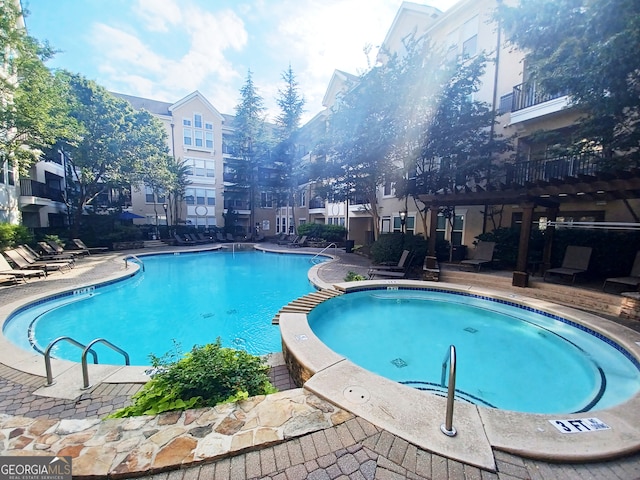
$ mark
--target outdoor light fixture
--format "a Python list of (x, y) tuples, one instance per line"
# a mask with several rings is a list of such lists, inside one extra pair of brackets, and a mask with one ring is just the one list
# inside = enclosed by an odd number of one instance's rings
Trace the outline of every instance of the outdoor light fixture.
[(399, 213), (401, 225), (401, 231), (404, 235), (405, 231), (405, 228), (407, 212), (405, 211), (404, 211), (399, 212)]
[(168, 227), (169, 225), (168, 208), (167, 202), (166, 204), (165, 202), (162, 206), (164, 210), (165, 214), (165, 217), (166, 221)]

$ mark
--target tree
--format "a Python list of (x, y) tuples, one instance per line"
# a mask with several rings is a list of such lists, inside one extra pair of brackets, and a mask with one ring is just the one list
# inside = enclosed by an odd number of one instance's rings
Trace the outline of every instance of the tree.
[(640, 116), (640, 4), (637, 0), (532, 0), (513, 7), (502, 4), (497, 15), (504, 27), (511, 42), (526, 53), (526, 63), (530, 79), (545, 92), (552, 94), (568, 93), (571, 104), (585, 115), (576, 126), (575, 138), (580, 139), (571, 146), (574, 151), (602, 149), (605, 159), (622, 158), (625, 162), (634, 161), (637, 165), (640, 159), (640, 131), (638, 124)]
[(373, 68), (361, 75), (357, 84), (350, 90), (344, 94), (334, 108), (330, 120), (326, 146), (327, 154), (322, 161), (323, 176), (329, 198), (334, 201), (355, 200), (356, 191), (359, 199), (372, 218), (374, 239), (378, 239), (379, 211), (377, 196), (378, 189), (396, 167), (395, 156), (399, 129), (403, 119), (399, 115), (399, 93), (397, 89), (398, 58), (392, 58), (388, 63)]
[[(300, 181), (300, 164), (297, 160), (296, 153), (297, 136), (304, 107), (305, 101), (301, 95), (291, 66), (290, 64), (288, 70), (283, 73), (281, 78), (285, 83), (284, 88), (278, 90), (277, 102), (280, 108), (280, 113), (276, 119), (278, 142), (275, 147), (273, 157), (276, 173), (276, 177), (272, 186), (274, 192), (278, 198), (278, 204), (296, 207), (295, 195), (298, 190)], [(293, 223), (296, 224), (294, 207), (293, 212)]]
[[(239, 198), (243, 200), (248, 198), (249, 206), (251, 211), (250, 228), (253, 228), (255, 215), (254, 211), (258, 203), (256, 197), (263, 180), (260, 169), (269, 155), (269, 146), (267, 141), (265, 125), (265, 110), (263, 98), (259, 94), (253, 82), (251, 71), (249, 69), (245, 83), (240, 90), (240, 102), (235, 106), (234, 133), (231, 140), (231, 144), (236, 160), (233, 164), (233, 186), (225, 191), (225, 198)], [(225, 224), (227, 231), (235, 226)]]
[[(471, 59), (460, 57), (454, 60), (448, 60), (440, 54), (430, 49), (430, 59), (419, 66), (421, 81), (437, 87), (426, 89), (427, 95), (412, 94), (417, 107), (415, 127), (417, 138), (414, 149), (406, 156), (402, 178), (396, 178), (396, 194), (400, 197), (411, 197), (420, 213), (424, 231), (427, 231), (426, 216), (429, 205), (420, 200), (420, 195), (455, 192), (473, 185), (485, 185), (491, 166), (491, 158), (506, 151), (509, 147), (509, 142), (498, 135), (491, 133), (491, 127), (495, 120), (491, 107), (487, 103), (471, 100), (472, 96), (479, 89), (487, 60), (485, 54), (480, 54)], [(453, 222), (455, 218), (455, 211), (449, 218)], [(451, 209), (446, 209), (446, 213), (451, 213)]]
[(57, 138), (68, 134), (74, 127), (73, 122), (69, 122), (63, 95), (63, 84), (46, 67), (44, 62), (52, 57), (54, 52), (47, 43), (41, 43), (27, 35), (22, 25), (22, 15), (18, 2), (6, 1), (2, 3), (2, 14), (0, 18), (0, 66), (4, 66), (5, 71), (0, 76), (0, 138), (0, 156), (6, 156), (24, 173), (39, 159), (40, 150), (55, 143)]
[(166, 140), (166, 134), (159, 121), (146, 111), (136, 111), (124, 100), (115, 97), (102, 87), (79, 75), (65, 74), (68, 87), (68, 103), (71, 116), (79, 126), (78, 134), (71, 138), (66, 138), (67, 145), (66, 150), (71, 177), (69, 184), (73, 186), (69, 200), (72, 205), (74, 220), (72, 227), (72, 235), (76, 234), (86, 207), (100, 194), (112, 188), (117, 188), (151, 180), (150, 173), (159, 167), (163, 173), (162, 165), (167, 159), (168, 150)]

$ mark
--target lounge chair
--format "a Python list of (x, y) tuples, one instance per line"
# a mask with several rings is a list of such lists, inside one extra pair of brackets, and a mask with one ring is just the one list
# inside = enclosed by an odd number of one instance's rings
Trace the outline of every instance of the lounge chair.
[(57, 257), (53, 256), (53, 258), (46, 256), (44, 257), (36, 253), (25, 245), (21, 245), (13, 249), (16, 251), (26, 260), (32, 265), (58, 264), (63, 267), (67, 267), (72, 268), (75, 266), (75, 258), (65, 258)]
[(235, 241), (234, 237), (231, 233), (227, 233), (226, 236), (226, 240), (229, 242), (233, 242)]
[(0, 274), (0, 284), (12, 284), (12, 285), (17, 283), (17, 279), (15, 275), (7, 274)]
[(88, 247), (81, 239), (75, 238), (70, 241), (76, 246), (78, 250), (86, 252), (89, 254), (101, 253), (109, 250), (109, 247)]
[(630, 272), (628, 276), (608, 278), (604, 281), (602, 289), (605, 293), (608, 285), (611, 284), (619, 286), (622, 286), (623, 289), (629, 287), (630, 290), (626, 291), (637, 291), (640, 284), (640, 250), (636, 254), (634, 262)]
[(277, 244), (280, 245), (285, 245), (287, 246), (297, 241), (298, 237), (299, 236), (286, 236), (285, 239), (281, 240), (278, 240)]
[(372, 278), (372, 272), (375, 271), (379, 272), (384, 271), (404, 271), (406, 262), (410, 252), (409, 250), (403, 250), (400, 258), (396, 265), (391, 265), (385, 264), (375, 265), (371, 266), (368, 273), (370, 278)]
[(12, 268), (11, 266), (3, 255), (0, 255), (0, 274), (4, 274), (11, 275), (21, 278), (26, 282), (28, 278), (35, 277), (46, 277), (46, 273), (45, 270), (39, 269), (24, 269), (26, 270)]
[(195, 242), (192, 241), (188, 239), (182, 237), (176, 233), (173, 234), (174, 238), (177, 244), (178, 245), (185, 246), (189, 246), (194, 244)]
[(50, 240), (46, 240), (38, 242), (38, 244), (43, 250), (46, 254), (51, 255), (56, 255), (66, 257), (73, 257), (81, 255), (87, 255), (89, 252), (73, 251), (65, 251), (64, 248), (59, 245), (55, 242)]
[(495, 248), (495, 242), (483, 241), (479, 241), (474, 250), (474, 254), (472, 259), (464, 260), (460, 262), (461, 265), (475, 267), (479, 271), (484, 264), (489, 264), (493, 261), (493, 257)]
[(23, 270), (36, 269), (44, 269), (45, 272), (56, 271), (62, 271), (65, 267), (69, 269), (71, 268), (71, 262), (66, 260), (62, 262), (49, 262), (47, 261), (41, 262), (24, 258), (17, 250), (13, 249), (11, 250), (6, 250), (4, 253), (18, 268)]
[(216, 235), (217, 242), (218, 241), (223, 243), (228, 241), (227, 240), (221, 232), (217, 232)]
[(303, 236), (298, 239), (296, 236), (296, 239), (287, 245), (289, 247), (302, 247), (306, 245), (307, 237), (308, 236)]
[(210, 237), (206, 237), (204, 234), (200, 233), (194, 236), (198, 239), (198, 241), (204, 244), (205, 243), (214, 243), (215, 241), (216, 240)]
[(561, 267), (549, 269), (545, 271), (543, 279), (547, 281), (548, 277), (551, 276), (567, 277), (571, 278), (571, 284), (575, 283), (576, 276), (585, 272), (588, 270), (590, 259), (592, 252), (592, 247), (571, 246), (570, 244), (566, 249)]
[(31, 247), (27, 244), (23, 244), (16, 248), (17, 251), (18, 249), (22, 255), (25, 256), (22, 251), (23, 250), (29, 253), (33, 259), (40, 261), (60, 261), (69, 260), (75, 263), (75, 256), (71, 255), (67, 255), (43, 254), (38, 252)]

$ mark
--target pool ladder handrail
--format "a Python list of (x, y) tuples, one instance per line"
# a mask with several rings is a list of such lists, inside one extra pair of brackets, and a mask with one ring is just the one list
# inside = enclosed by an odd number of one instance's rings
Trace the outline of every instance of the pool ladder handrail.
[(309, 260), (311, 264), (318, 256), (319, 256), (327, 250), (332, 247), (334, 247), (334, 253), (337, 252), (337, 244), (332, 242), (315, 255)]
[(98, 364), (98, 358), (97, 354), (91, 347), (97, 343), (102, 343), (121, 354), (125, 357), (125, 364), (130, 366), (130, 361), (128, 353), (105, 339), (101, 338), (95, 339), (86, 346), (74, 339), (68, 336), (61, 336), (49, 343), (44, 353), (46, 377), (47, 381), (45, 387), (51, 386), (55, 384), (52, 373), (51, 362), (51, 350), (59, 341), (67, 341), (75, 346), (83, 349), (82, 358), (83, 389), (87, 389), (91, 386), (89, 382), (87, 359), (87, 354), (91, 353), (94, 364)]
[(124, 257), (125, 264), (125, 269), (129, 268), (128, 267), (128, 259), (132, 258), (139, 262), (143, 272), (145, 272), (145, 267), (143, 261), (135, 255), (131, 254), (130, 254)]
[(445, 418), (445, 423), (441, 424), (440, 429), (444, 434), (450, 437), (456, 436), (457, 432), (452, 423), (455, 397), (456, 369), (456, 349), (454, 345), (450, 345), (449, 349), (445, 355), (442, 365), (441, 383), (441, 387), (445, 387), (445, 381), (447, 368), (447, 364), (449, 364), (449, 379), (447, 393), (447, 402)]

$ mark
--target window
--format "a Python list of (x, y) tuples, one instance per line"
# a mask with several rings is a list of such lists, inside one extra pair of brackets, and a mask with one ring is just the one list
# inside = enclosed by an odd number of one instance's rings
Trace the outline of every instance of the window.
[(185, 164), (187, 168), (187, 175), (199, 177), (215, 178), (215, 160), (210, 160), (191, 158), (186, 158)]
[(213, 124), (210, 122), (206, 122), (205, 125), (205, 130), (213, 130)]
[(194, 114), (194, 127), (197, 128), (201, 129), (202, 127), (202, 115), (198, 114)]
[(192, 145), (192, 137), (193, 133), (191, 128), (184, 128), (183, 131), (183, 144), (188, 146)]
[(195, 205), (195, 193), (194, 189), (188, 187), (185, 191), (185, 201), (187, 205)]
[[(415, 227), (415, 217), (407, 215), (405, 219), (405, 233), (409, 233), (413, 234)], [(399, 216), (393, 216), (393, 232), (402, 232), (402, 225), (401, 220)]]
[(192, 123), (190, 119), (183, 119), (183, 126), (190, 127), (192, 126)]
[[(438, 216), (436, 232), (436, 237), (439, 241), (448, 239), (453, 246), (462, 245), (464, 224), (464, 214), (456, 214), (453, 222), (453, 226), (451, 227), (447, 218), (440, 214)], [(450, 231), (450, 235), (446, 234)]]
[(472, 57), (476, 55), (477, 49), (477, 35), (474, 35), (474, 36), (468, 39), (463, 42), (463, 56), (466, 57)]
[(205, 147), (208, 149), (213, 149), (214, 144), (213, 141), (213, 133), (208, 131), (205, 131)]
[(300, 194), (300, 207), (305, 207), (306, 205), (306, 191), (301, 191)]
[(203, 147), (204, 143), (203, 142), (203, 131), (199, 130), (195, 130), (194, 132), (195, 140), (195, 146), (198, 147)]
[(385, 179), (385, 181), (383, 189), (383, 196), (387, 196), (385, 197), (391, 196), (393, 195), (392, 184), (392, 182), (388, 180)]
[(151, 187), (145, 186), (145, 202), (148, 203), (154, 203), (154, 195), (153, 191)]
[(271, 193), (269, 192), (262, 192), (261, 195), (261, 208), (272, 208), (273, 206), (273, 197)]

